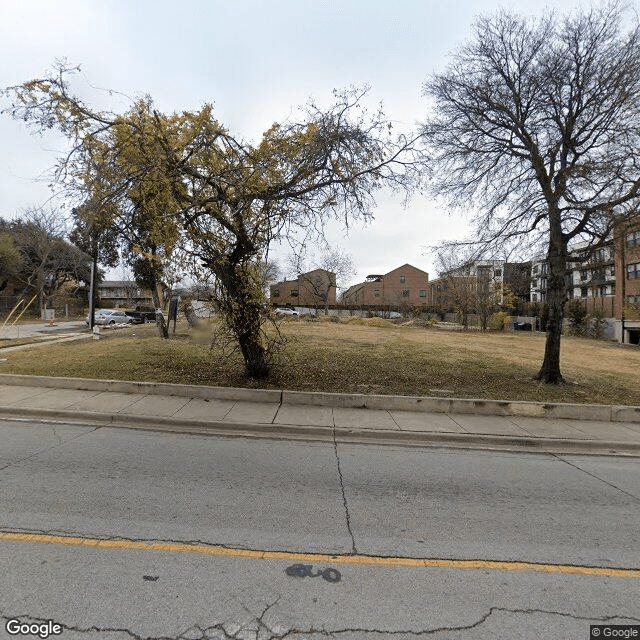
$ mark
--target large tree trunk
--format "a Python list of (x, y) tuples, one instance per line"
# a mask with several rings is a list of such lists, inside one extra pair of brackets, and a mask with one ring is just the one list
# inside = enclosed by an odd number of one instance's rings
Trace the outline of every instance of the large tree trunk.
[(262, 333), (262, 298), (257, 294), (261, 291), (259, 283), (253, 281), (251, 272), (242, 265), (230, 266), (226, 265), (216, 271), (222, 290), (221, 300), (219, 302), (227, 326), (237, 340), (244, 360), (246, 373), (248, 377), (259, 379), (267, 378), (270, 372), (267, 350), (263, 344)]
[[(156, 313), (156, 323), (160, 337), (164, 339), (169, 339), (169, 335), (168, 326), (165, 320), (163, 313)], [(159, 297), (157, 280), (154, 278), (147, 283), (151, 292), (154, 307), (158, 310), (163, 308)]]
[(567, 242), (563, 237), (558, 225), (558, 229), (552, 230), (547, 260), (548, 267), (547, 290), (548, 318), (546, 329), (546, 339), (544, 359), (541, 368), (535, 378), (546, 383), (559, 384), (564, 382), (560, 369), (560, 346), (565, 303), (567, 298), (566, 283), (565, 277), (567, 258)]
[(191, 302), (187, 302), (184, 306), (184, 312), (185, 316), (190, 328), (194, 328), (198, 326), (199, 320), (195, 312), (194, 306)]

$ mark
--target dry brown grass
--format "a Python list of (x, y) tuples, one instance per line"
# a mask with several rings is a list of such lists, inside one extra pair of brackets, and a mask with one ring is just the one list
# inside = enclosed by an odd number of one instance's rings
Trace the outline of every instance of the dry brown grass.
[(562, 344), (562, 369), (568, 383), (560, 386), (543, 385), (532, 379), (541, 364), (544, 347), (544, 334), (451, 332), (411, 325), (396, 325), (387, 320), (377, 318), (326, 322), (286, 319), (279, 325), (288, 340), (280, 363), (275, 366), (272, 377), (266, 382), (246, 380), (239, 355), (223, 356), (220, 347), (211, 348), (205, 343), (206, 331), (193, 340), (186, 328), (180, 328), (175, 339), (164, 341), (156, 337), (153, 327), (124, 329), (103, 340), (55, 345), (6, 354), (9, 361), (1, 366), (4, 372), (76, 377), (160, 381), (182, 383), (327, 391), (575, 402), (628, 404), (640, 405), (638, 374), (640, 370), (640, 349), (566, 336)]

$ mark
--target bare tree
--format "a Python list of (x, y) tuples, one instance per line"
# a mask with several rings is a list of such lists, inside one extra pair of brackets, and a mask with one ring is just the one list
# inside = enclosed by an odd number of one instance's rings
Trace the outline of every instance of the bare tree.
[(266, 296), (269, 291), (270, 285), (278, 282), (281, 276), (281, 268), (279, 263), (275, 260), (263, 260), (259, 262), (259, 270), (260, 286)]
[(38, 296), (39, 310), (45, 309), (61, 286), (67, 282), (89, 281), (90, 257), (75, 246), (65, 240), (66, 230), (66, 222), (59, 210), (37, 207), (26, 210), (21, 217), (8, 223), (7, 229), (20, 256), (18, 266), (12, 277), (23, 286), (25, 291), (31, 291)]
[(502, 242), (545, 244), (549, 271), (547, 294), (549, 313), (544, 361), (536, 378), (549, 383), (561, 383), (560, 344), (566, 289), (568, 244), (583, 239), (597, 249), (619, 222), (636, 218), (640, 192), (640, 52), (637, 20), (628, 33), (623, 30), (624, 4), (615, 0), (604, 5), (575, 12), (561, 19), (549, 13), (534, 21), (504, 11), (476, 20), (475, 36), (456, 53), (445, 72), (434, 74), (425, 85), (425, 93), (433, 101), (434, 115), (424, 125), (434, 169), (434, 193), (447, 197), (454, 204), (471, 203), (478, 211), (476, 242), (490, 247)]
[(442, 313), (452, 312), (456, 314), (459, 322), (466, 329), (469, 323), (469, 315), (476, 312), (476, 291), (475, 280), (471, 274), (471, 258), (462, 258), (457, 254), (442, 248), (438, 253), (439, 275), (436, 284), (436, 294), (433, 301), (438, 311)]
[[(337, 283), (347, 281), (352, 278), (356, 271), (352, 256), (342, 248), (326, 246), (321, 250), (315, 253), (309, 253), (306, 244), (302, 244), (297, 251), (289, 255), (286, 261), (288, 271), (292, 272), (298, 278), (300, 285), (311, 297), (317, 313), (318, 306), (323, 303), (327, 315), (332, 291), (337, 294)], [(323, 274), (320, 270), (325, 270)]]
[(320, 267), (335, 274), (336, 286), (340, 285), (340, 289), (345, 289), (352, 280), (356, 273), (356, 268), (353, 256), (340, 246), (334, 248), (330, 248), (322, 254), (320, 261)]

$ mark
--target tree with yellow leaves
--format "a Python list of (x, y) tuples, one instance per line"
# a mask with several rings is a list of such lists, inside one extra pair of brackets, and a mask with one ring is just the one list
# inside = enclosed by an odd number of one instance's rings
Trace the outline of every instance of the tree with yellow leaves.
[(56, 178), (76, 193), (95, 198), (99, 184), (101, 201), (112, 204), (131, 230), (143, 230), (147, 245), (136, 247), (147, 260), (159, 255), (147, 249), (160, 246), (166, 256), (178, 242), (197, 263), (215, 275), (218, 293), (217, 306), (244, 359), (247, 376), (265, 379), (270, 373), (270, 350), (263, 327), (265, 298), (260, 282), (260, 261), (266, 257), (270, 243), (297, 228), (321, 233), (325, 222), (334, 216), (349, 221), (372, 218), (373, 193), (383, 186), (407, 193), (420, 182), (419, 136), (395, 135), (381, 111), (369, 115), (363, 105), (367, 89), (354, 89), (335, 93), (333, 106), (323, 109), (311, 103), (305, 109), (299, 122), (275, 123), (255, 145), (235, 137), (216, 119), (210, 104), (197, 111), (165, 115), (156, 110), (150, 98), (137, 101), (129, 111), (120, 115), (93, 111), (71, 93), (68, 81), (72, 69), (61, 65), (52, 76), (10, 88), (5, 92), (14, 99), (9, 113), (41, 129), (56, 127), (71, 139), (71, 152), (60, 160)]

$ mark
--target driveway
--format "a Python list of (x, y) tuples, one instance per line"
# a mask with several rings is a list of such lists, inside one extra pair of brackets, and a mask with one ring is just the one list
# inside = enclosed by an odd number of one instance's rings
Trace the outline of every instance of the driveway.
[(75, 320), (71, 321), (55, 321), (51, 327), (47, 321), (23, 323), (0, 325), (0, 339), (16, 339), (38, 337), (49, 335), (61, 335), (77, 333), (88, 330), (85, 322), (81, 320)]

